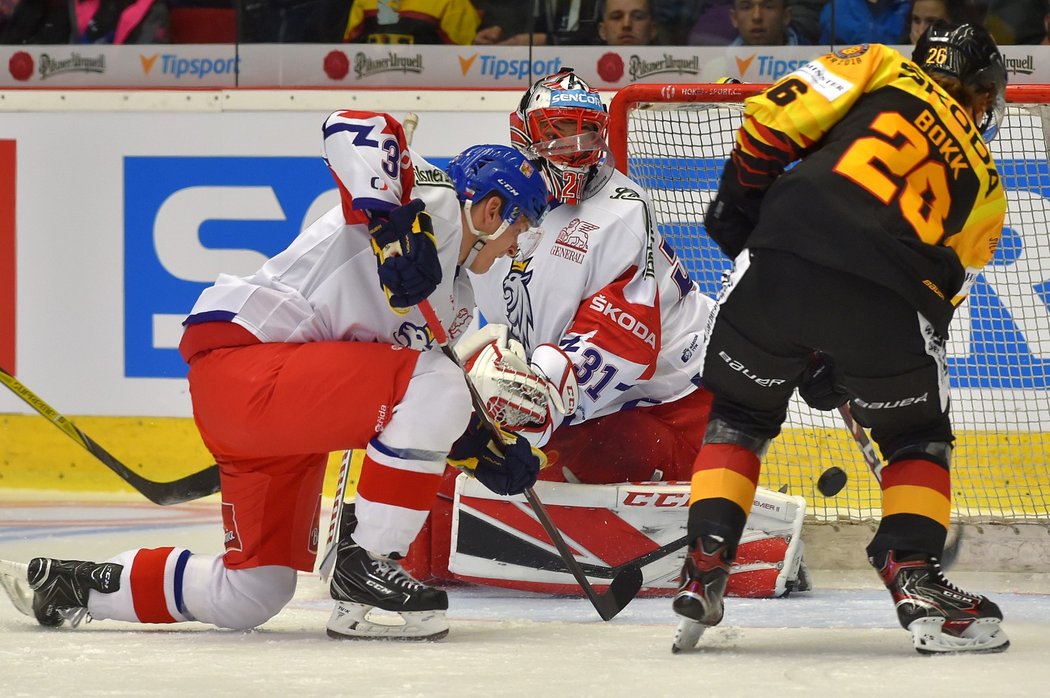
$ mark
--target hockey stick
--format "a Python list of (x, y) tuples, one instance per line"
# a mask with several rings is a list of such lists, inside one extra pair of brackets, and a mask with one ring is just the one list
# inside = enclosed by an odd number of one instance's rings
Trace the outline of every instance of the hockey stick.
[[(617, 615), (636, 596), (642, 585), (643, 578), (640, 567), (631, 565), (617, 571), (610, 582), (607, 591), (600, 594), (594, 590), (577, 560), (532, 487), (524, 489), (525, 497), (540, 523), (546, 531), (564, 563), (603, 620), (608, 621)], [(418, 305), (436, 341), (444, 354), (458, 366), (463, 372), (476, 414), (498, 443), (506, 445), (506, 440), (488, 412), (484, 402), (462, 364), (449, 344), (447, 334), (428, 300), (424, 299)]]
[[(884, 464), (876, 453), (874, 446), (863, 429), (856, 421), (851, 412), (848, 401), (837, 408), (844, 424), (858, 446), (870, 471), (881, 485)], [(963, 527), (956, 525), (950, 525), (940, 560), (943, 569), (948, 569), (956, 561), (963, 535)]]
[(844, 424), (858, 446), (869, 469), (880, 484), (882, 479), (881, 475), (883, 467), (881, 460), (876, 453), (873, 445), (861, 426), (854, 419), (847, 402), (837, 408)]
[(198, 472), (170, 482), (158, 482), (142, 477), (123, 464), (66, 418), (55, 410), (4, 369), (0, 367), (0, 381), (16, 395), (33, 408), (102, 463), (122, 478), (132, 487), (151, 501), (160, 505), (170, 505), (201, 498), (219, 491), (220, 484), (218, 466), (214, 464)]
[[(337, 546), (337, 534), (345, 503), (344, 499), (346, 486), (352, 455), (352, 449), (344, 452), (338, 477), (336, 494), (331, 514), (328, 536), (325, 549), (318, 570), (322, 581), (326, 583), (335, 560), (335, 553)], [(409, 111), (401, 122), (407, 145), (411, 147), (415, 131), (419, 123), (419, 118), (417, 114)]]
[(344, 499), (353, 450), (344, 450), (338, 478), (325, 551), (318, 569), (322, 581), (326, 583), (336, 559), (335, 553), (337, 546), (336, 532), (340, 530), (340, 525), (345, 504)]

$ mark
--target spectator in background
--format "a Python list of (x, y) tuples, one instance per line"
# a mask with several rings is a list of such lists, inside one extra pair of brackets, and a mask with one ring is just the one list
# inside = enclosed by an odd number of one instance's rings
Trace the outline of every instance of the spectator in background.
[(730, 13), (733, 6), (733, 0), (702, 0), (699, 14), (688, 36), (688, 44), (693, 45), (728, 45), (737, 37), (738, 33), (730, 17)]
[[(18, 0), (7, 7), (10, 12), (6, 22), (0, 22), (0, 44), (40, 45), (55, 44), (145, 44), (166, 43), (170, 42), (169, 11), (165, 0)], [(0, 0), (0, 8), (5, 7), (5, 0)]]
[(17, 4), (17, 0), (0, 0), (0, 33), (2, 33), (8, 22), (14, 13), (15, 7)]
[[(550, 0), (539, 3), (538, 14), (533, 20), (533, 1), (526, 0), (517, 4), (518, 9), (524, 13), (523, 22), (513, 15), (514, 23), (512, 30), (505, 25), (486, 26), (475, 38), (476, 44), (526, 45), (530, 44), (530, 28), (533, 33), (531, 41), (534, 45), (591, 45), (597, 42), (596, 26), (600, 17), (600, 0)], [(510, 9), (503, 7), (504, 3), (497, 0), (477, 0), (476, 4), (483, 15), (498, 8), (503, 15)], [(521, 28), (514, 34), (514, 28)]]
[(76, 25), (75, 43), (88, 44), (153, 44), (170, 43), (169, 10), (164, 0), (73, 0)]
[(650, 4), (654, 21), (657, 28), (657, 38), (656, 43), (663, 45), (683, 45), (687, 43), (690, 30), (693, 26), (699, 13), (701, 5), (704, 0), (651, 0)]
[(69, 44), (72, 40), (72, 30), (71, 11), (66, 0), (18, 0), (7, 8), (10, 13), (0, 28), (0, 44), (9, 45), (30, 45)]
[(945, 20), (956, 24), (967, 23), (978, 24), (982, 23), (976, 8), (971, 0), (911, 0), (905, 27), (905, 32), (900, 43), (905, 44), (914, 44), (927, 28), (934, 22), (938, 20)]
[(167, 0), (174, 11), (182, 7), (237, 7), (241, 41), (248, 43), (338, 43), (342, 41), (348, 21), (350, 3), (345, 0)]
[(798, 35), (801, 43), (807, 45), (817, 44), (821, 34), (820, 23), (820, 14), (827, 0), (787, 0), (787, 5), (791, 12), (791, 25)]
[(988, 0), (987, 5), (987, 14), (985, 18), (985, 25), (998, 44), (1039, 44), (1045, 35), (1044, 19), (1046, 15), (1044, 11), (1045, 0)]
[(734, 0), (730, 15), (731, 21), (740, 33), (730, 46), (759, 46), (800, 45), (799, 35), (790, 27), (791, 17), (791, 10), (786, 4), (786, 0)]
[(533, 16), (533, 2), (507, 2), (503, 0), (474, 0), (473, 4), (478, 11), (481, 19), (480, 29), (476, 33), (473, 44), (490, 45), (499, 44), (513, 37), (521, 36), (527, 37), (532, 28)]
[[(822, 10), (820, 43), (847, 45), (867, 43), (897, 44), (905, 32), (905, 22), (909, 8), (909, 0), (830, 0)], [(831, 21), (834, 12), (834, 29)]]
[(600, 40), (610, 46), (629, 45), (647, 45), (653, 43), (657, 35), (656, 26), (652, 17), (649, 0), (606, 0), (599, 5), (602, 6), (601, 17), (597, 27), (597, 33)]
[(396, 0), (353, 0), (343, 40), (350, 43), (409, 44), (472, 44), (481, 21), (477, 10), (469, 0), (421, 0), (413, 4), (412, 12), (399, 12), (401, 3)]

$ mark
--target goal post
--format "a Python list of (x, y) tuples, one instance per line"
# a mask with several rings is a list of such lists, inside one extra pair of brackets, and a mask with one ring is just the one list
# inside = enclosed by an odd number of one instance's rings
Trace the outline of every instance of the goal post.
[[(1050, 84), (1007, 87), (1008, 115), (991, 147), (1009, 200), (1003, 237), (993, 260), (980, 275), (952, 325), (948, 349), (953, 427), (957, 438), (952, 460), (953, 517), (973, 523), (1028, 523), (1050, 525), (1050, 174), (1047, 139), (1050, 135)], [(646, 190), (653, 201), (660, 230), (679, 255), (702, 292), (715, 297), (730, 262), (703, 231), (703, 213), (714, 196), (723, 165), (732, 148), (742, 119), (744, 99), (768, 86), (750, 84), (635, 84), (618, 91), (610, 105), (610, 146), (618, 168)], [(836, 412), (813, 411), (795, 396), (782, 435), (775, 440), (763, 464), (762, 486), (805, 496), (817, 520), (864, 521), (879, 517), (881, 496), (858, 448)], [(849, 484), (839, 495), (826, 499), (815, 489), (818, 476), (830, 466), (841, 466), (849, 475)]]

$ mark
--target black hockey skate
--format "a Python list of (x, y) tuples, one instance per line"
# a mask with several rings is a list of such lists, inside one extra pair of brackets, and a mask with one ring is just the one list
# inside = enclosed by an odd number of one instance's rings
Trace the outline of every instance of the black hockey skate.
[(722, 622), (724, 608), (723, 598), (730, 572), (730, 562), (727, 558), (726, 543), (718, 536), (705, 536), (687, 553), (680, 578), (680, 585), (672, 603), (673, 610), (681, 619), (678, 626), (672, 648), (673, 653), (693, 648), (707, 628)]
[[(448, 598), (444, 591), (424, 585), (407, 573), (395, 559), (374, 555), (358, 546), (349, 535), (341, 538), (330, 588), (332, 597), (338, 602), (327, 624), (327, 635), (340, 639), (434, 640), (444, 638), (450, 631), (445, 612), (448, 607)], [(384, 623), (367, 617), (373, 609), (390, 612), (400, 617), (401, 623)]]
[(113, 563), (100, 563), (70, 560), (59, 560), (37, 557), (28, 562), (27, 581), (33, 592), (32, 610), (38, 622), (45, 626), (60, 626), (66, 620), (74, 628), (88, 616), (87, 604), (90, 589), (106, 594), (119, 590), (123, 566)]
[(914, 646), (919, 653), (928, 654), (963, 652), (1001, 652), (1009, 647), (1009, 640), (1001, 628), (1002, 613), (996, 604), (983, 596), (966, 592), (955, 586), (944, 577), (938, 559), (923, 553), (903, 554), (898, 551), (889, 551), (869, 560), (878, 572), (893, 598), (901, 625), (911, 632)]

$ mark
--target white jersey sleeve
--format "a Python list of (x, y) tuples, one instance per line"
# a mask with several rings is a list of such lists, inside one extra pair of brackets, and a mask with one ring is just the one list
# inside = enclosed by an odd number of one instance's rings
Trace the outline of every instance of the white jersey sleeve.
[(572, 365), (580, 386), (577, 412), (565, 418), (570, 424), (639, 405), (656, 404), (681, 398), (699, 386), (701, 337), (714, 303), (697, 290), (674, 251), (658, 231), (651, 204), (642, 189), (618, 172), (600, 191), (577, 206), (560, 206), (544, 219), (543, 233), (534, 253), (526, 260), (500, 261), (488, 274), (472, 277), (479, 308), (487, 321), (506, 323), (532, 358), (541, 353), (547, 362), (554, 356), (542, 345), (556, 345)]
[(392, 343), (420, 350), (435, 348), (433, 334), (417, 308), (391, 308), (381, 287), (364, 211), (396, 206), (415, 197), (423, 201), (432, 219), (443, 279), (429, 299), (453, 339), (464, 331), (473, 312), (473, 295), (466, 279), (457, 279), (457, 264), (463, 231), (458, 198), (448, 177), (439, 169), (403, 147), (403, 135), (397, 122), (385, 115), (338, 111), (325, 122), (325, 154), (338, 184), (342, 202), (313, 223), (286, 248), (245, 278), (224, 274), (200, 296), (185, 324), (219, 321), (238, 323), (264, 342), (356, 341)]
[(354, 213), (369, 210), (387, 211), (409, 202), (414, 185), (414, 170), (410, 153), (401, 124), (386, 114), (348, 110), (332, 113), (326, 120), (323, 127), (323, 157), (339, 186), (346, 222), (356, 222)]

